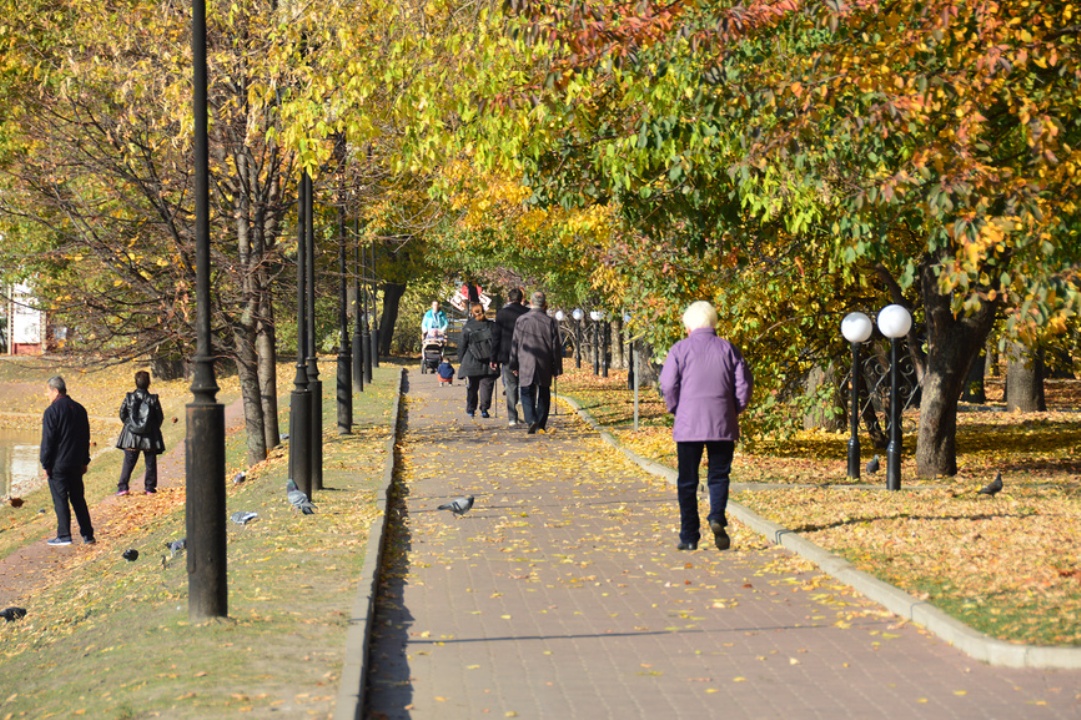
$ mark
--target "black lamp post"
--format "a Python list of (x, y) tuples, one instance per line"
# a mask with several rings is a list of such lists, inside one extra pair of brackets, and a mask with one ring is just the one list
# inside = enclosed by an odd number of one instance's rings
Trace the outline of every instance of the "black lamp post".
[(609, 373), (609, 367), (611, 328), (611, 324), (606, 316), (601, 325), (602, 338), (601, 351), (602, 377), (607, 378)]
[[(377, 310), (378, 283), (376, 265), (376, 246), (373, 241), (371, 249), (371, 271), (372, 275), (371, 308), (371, 348), (370, 357), (371, 367), (379, 368), (379, 328)], [(367, 380), (371, 381), (370, 373)]]
[(226, 550), (225, 451), (225, 421), (224, 406), (216, 401), (217, 386), (211, 349), (210, 276), (208, 122), (206, 46), (206, 0), (193, 0), (192, 17), (195, 204), (197, 341), (192, 384), (193, 401), (186, 406), (186, 518), (189, 590), (189, 618), (195, 621), (213, 617), (225, 617), (228, 613)]
[(873, 328), (870, 318), (862, 312), (854, 312), (845, 316), (841, 324), (841, 331), (846, 340), (850, 342), (852, 350), (852, 367), (850, 397), (851, 401), (850, 424), (850, 438), (848, 444), (848, 478), (860, 479), (860, 446), (858, 434), (859, 416), (860, 344), (869, 340)]
[(576, 335), (575, 350), (575, 360), (577, 369), (581, 369), (582, 321), (584, 314), (580, 308), (575, 308), (572, 312), (572, 316), (575, 321), (575, 331)]
[(317, 352), (315, 314), (315, 261), (313, 184), (310, 175), (305, 174), (304, 180), (305, 190), (305, 227), (307, 259), (306, 263), (307, 323), (307, 362), (308, 388), (311, 394), (312, 413), (311, 422), (311, 450), (309, 455), (311, 464), (311, 491), (323, 490), (323, 447), (322, 443), (323, 411), (322, 383), (319, 379)]
[(290, 400), (290, 454), (289, 459), (290, 475), (300, 490), (310, 498), (312, 490), (310, 457), (311, 447), (312, 404), (306, 367), (307, 331), (306, 289), (307, 277), (306, 223), (305, 174), (299, 183), (297, 209), (298, 236), (297, 253), (297, 359), (294, 386)]
[(599, 311), (594, 310), (590, 312), (590, 318), (592, 322), (593, 348), (593, 373), (596, 377), (600, 375), (600, 348), (599, 323), (603, 317), (603, 313)]
[(877, 324), (881, 333), (891, 341), (890, 373), (890, 415), (889, 442), (887, 448), (887, 490), (899, 490), (901, 486), (900, 466), (902, 453), (901, 408), (899, 393), (899, 339), (909, 332), (912, 322), (911, 315), (907, 309), (897, 304), (891, 304), (880, 311), (877, 318)]
[(337, 417), (338, 433), (342, 435), (351, 433), (352, 419), (352, 362), (348, 323), (347, 302), (346, 223), (344, 201), (344, 193), (342, 192), (338, 210), (339, 252), (339, 271), (340, 275), (339, 292), (339, 329), (340, 333), (339, 350), (337, 358)]
[[(563, 354), (562, 323), (566, 316), (562, 310), (558, 310), (553, 314), (557, 322), (558, 353), (562, 359)], [(558, 416), (558, 403), (555, 402), (555, 398), (558, 397), (558, 376), (553, 376), (553, 391), (552, 395), (553, 401), (552, 403), (553, 415)]]
[(363, 392), (365, 379), (364, 374), (364, 341), (362, 335), (362, 318), (364, 311), (361, 290), (361, 258), (359, 240), (359, 220), (354, 220), (354, 234), (357, 240), (357, 245), (355, 250), (354, 305), (354, 332), (352, 342), (353, 382), (355, 391)]
[(372, 380), (373, 360), (373, 344), (370, 326), (370, 313), (369, 292), (367, 272), (367, 253), (362, 248), (361, 252), (362, 264), (362, 288), (363, 298), (361, 303), (362, 313), (362, 328), (364, 352), (364, 365), (363, 372), (365, 382), (370, 384)]

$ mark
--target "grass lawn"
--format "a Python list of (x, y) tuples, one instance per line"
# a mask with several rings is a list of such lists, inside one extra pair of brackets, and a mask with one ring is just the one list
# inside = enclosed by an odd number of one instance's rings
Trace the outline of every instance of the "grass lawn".
[[(917, 479), (914, 455), (918, 410), (906, 414), (901, 492), (886, 492), (884, 470), (857, 483), (846, 478), (848, 434), (807, 431), (785, 440), (758, 439), (752, 448), (738, 445), (732, 475), (733, 483), (762, 483), (733, 493), (731, 498), (771, 520), (798, 532), (876, 576), (928, 601), (979, 630), (1002, 640), (1045, 645), (1081, 646), (1081, 502), (1081, 381), (1048, 381), (1049, 413), (1004, 413), (1000, 385), (991, 384), (988, 407), (965, 407), (958, 417), (958, 474), (953, 478)], [(658, 394), (650, 388), (640, 388), (640, 430), (633, 430), (633, 393), (627, 389), (626, 372), (612, 371), (608, 379), (596, 378), (585, 367), (560, 378), (559, 391), (575, 398), (622, 442), (642, 456), (675, 468), (675, 446), (671, 438), (671, 421)], [(1006, 488), (994, 498), (975, 493), (1001, 470)], [(876, 452), (870, 439), (861, 437), (864, 463)]]
[[(374, 516), (373, 500), (382, 475), (400, 367), (384, 364), (363, 394), (354, 395), (354, 434), (337, 436), (332, 382), (324, 384), (324, 486), (315, 496), (316, 515), (295, 514), (285, 497), (288, 460), (286, 449), (276, 449), (267, 461), (249, 470), (245, 482), (228, 488), (227, 513), (250, 509), (260, 516), (247, 526), (228, 525), (229, 619), (193, 626), (188, 622), (186, 555), (171, 556), (165, 545), (185, 534), (183, 487), (166, 488), (155, 497), (124, 497), (94, 546), (72, 545), (74, 560), (52, 574), (37, 592), (19, 602), (29, 611), (22, 621), (0, 624), (0, 657), (4, 658), (0, 718), (90, 717), (95, 718), (207, 718), (240, 712), (252, 717), (329, 717), (335, 708), (347, 624), (364, 555), (367, 529)], [(103, 417), (114, 415), (134, 369), (128, 367), (111, 380), (67, 377), (71, 394), (95, 414), (99, 393)], [(97, 498), (114, 490), (118, 462), (108, 467), (104, 458), (90, 483)], [(175, 393), (168, 383), (155, 383), (168, 413), (191, 399), (185, 383), (178, 383)], [(242, 467), (244, 432), (234, 430), (227, 439), (228, 478)], [(0, 510), (0, 545), (21, 522), (12, 507)], [(24, 383), (21, 372), (0, 364), (0, 385)], [(30, 496), (22, 511), (48, 503), (47, 489)], [(126, 562), (120, 554), (130, 547), (140, 552), (136, 562)], [(170, 433), (173, 443), (182, 442), (182, 421)], [(292, 367), (283, 365), (279, 375), (292, 378)], [(227, 379), (220, 400), (230, 400)], [(281, 407), (287, 428), (287, 403)]]

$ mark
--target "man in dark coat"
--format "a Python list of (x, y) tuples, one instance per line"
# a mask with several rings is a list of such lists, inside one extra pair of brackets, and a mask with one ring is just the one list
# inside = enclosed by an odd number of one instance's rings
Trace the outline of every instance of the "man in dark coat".
[(521, 289), (515, 288), (508, 292), (509, 302), (496, 313), (493, 339), (498, 349), (497, 360), (502, 366), (502, 377), (506, 399), (508, 426), (515, 427), (518, 423), (519, 382), (517, 376), (511, 371), (509, 363), (514, 330), (517, 320), (530, 309), (523, 304), (523, 293)]
[(83, 478), (89, 464), (90, 430), (87, 413), (84, 407), (67, 396), (66, 385), (63, 377), (55, 376), (48, 380), (46, 393), (51, 405), (44, 411), (40, 452), (40, 462), (46, 473), (57, 519), (57, 536), (47, 542), (51, 546), (71, 546), (71, 511), (74, 510), (84, 542), (90, 544), (95, 543), (94, 532), (85, 498)]
[(128, 495), (130, 478), (141, 451), (145, 459), (144, 489), (147, 495), (156, 493), (157, 479), (157, 455), (163, 453), (165, 449), (162, 433), (163, 413), (158, 396), (148, 392), (150, 377), (147, 371), (138, 371), (135, 375), (136, 390), (127, 394), (119, 409), (119, 416), (123, 426), (115, 447), (126, 451), (118, 484), (117, 496)]
[(553, 378), (562, 374), (562, 356), (558, 322), (547, 314), (546, 294), (542, 292), (534, 292), (531, 299), (532, 308), (516, 322), (511, 347), (510, 368), (518, 377), (525, 422), (529, 424), (529, 433), (533, 434), (546, 428), (550, 405), (550, 389)]

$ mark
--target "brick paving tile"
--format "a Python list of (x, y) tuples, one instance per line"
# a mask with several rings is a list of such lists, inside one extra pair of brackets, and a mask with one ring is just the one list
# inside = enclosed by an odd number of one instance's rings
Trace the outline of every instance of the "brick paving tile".
[[(552, 420), (553, 433), (528, 436), (523, 429), (508, 429), (504, 419), (473, 420), (464, 415), (464, 387), (437, 387), (435, 377), (411, 374), (406, 406), (408, 428), (402, 442), (401, 496), (394, 506), (372, 640), (367, 714), (368, 718), (608, 718), (685, 717), (770, 718), (1081, 718), (1081, 672), (998, 669), (974, 661), (911, 624), (906, 624), (799, 559), (733, 522), (733, 551), (719, 553), (705, 537), (698, 552), (676, 551), (678, 516), (673, 489), (627, 462), (566, 410)], [(435, 506), (463, 493), (476, 496), (475, 509), (459, 519)]]

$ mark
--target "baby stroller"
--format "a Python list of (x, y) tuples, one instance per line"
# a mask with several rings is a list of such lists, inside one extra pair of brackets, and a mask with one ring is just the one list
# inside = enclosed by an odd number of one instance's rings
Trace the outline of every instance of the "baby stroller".
[(446, 344), (445, 332), (433, 329), (426, 332), (422, 338), (422, 360), (421, 373), (434, 372), (443, 360), (444, 348)]

